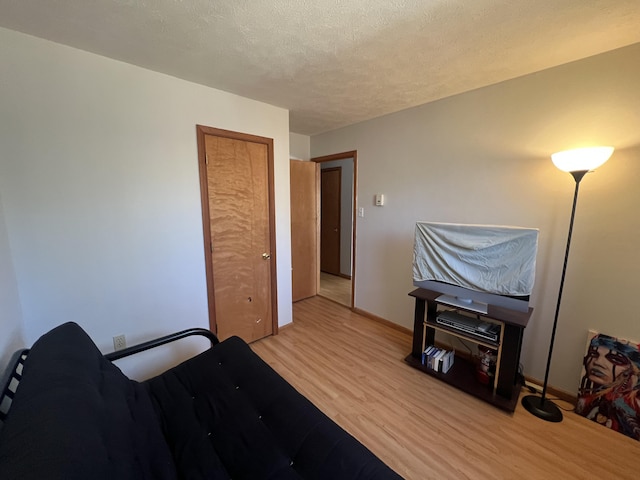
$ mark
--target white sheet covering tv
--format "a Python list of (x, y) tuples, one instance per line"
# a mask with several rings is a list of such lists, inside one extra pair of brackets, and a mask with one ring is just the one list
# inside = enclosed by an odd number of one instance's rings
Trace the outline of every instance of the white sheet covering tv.
[(486, 308), (472, 303), (497, 305), (522, 311), (528, 310), (528, 298), (534, 286), (538, 237), (539, 229), (507, 226), (455, 224), (430, 222), (416, 222), (413, 269), (413, 282), (415, 286), (440, 292), (467, 308), (486, 312)]

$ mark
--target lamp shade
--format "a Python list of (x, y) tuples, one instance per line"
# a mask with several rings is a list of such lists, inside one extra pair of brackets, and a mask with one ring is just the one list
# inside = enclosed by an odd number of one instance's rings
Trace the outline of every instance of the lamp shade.
[(606, 146), (600, 146), (598, 147), (591, 147), (574, 149), (555, 153), (551, 155), (554, 165), (559, 169), (566, 172), (587, 171), (594, 170), (606, 162), (610, 157), (614, 151), (614, 147)]

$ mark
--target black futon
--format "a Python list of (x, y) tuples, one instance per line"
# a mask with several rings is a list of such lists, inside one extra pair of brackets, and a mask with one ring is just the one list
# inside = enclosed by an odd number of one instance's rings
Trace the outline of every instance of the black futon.
[(75, 323), (66, 323), (43, 335), (23, 357), (7, 388), (0, 417), (0, 480), (72, 480), (218, 479), (396, 479), (400, 477), (353, 437), (328, 418), (265, 363), (237, 336), (218, 343), (214, 336), (211, 348), (160, 375), (143, 382), (131, 381), (109, 360), (103, 356), (87, 334)]

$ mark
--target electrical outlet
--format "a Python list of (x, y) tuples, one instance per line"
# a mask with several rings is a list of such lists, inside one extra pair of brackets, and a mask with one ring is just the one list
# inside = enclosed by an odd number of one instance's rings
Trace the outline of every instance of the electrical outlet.
[(117, 351), (126, 348), (126, 342), (125, 335), (119, 335), (113, 337), (114, 350)]

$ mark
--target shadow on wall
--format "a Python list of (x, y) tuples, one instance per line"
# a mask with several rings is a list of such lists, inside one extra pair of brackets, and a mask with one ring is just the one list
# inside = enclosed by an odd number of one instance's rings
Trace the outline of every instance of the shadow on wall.
[(0, 198), (0, 330), (2, 334), (0, 338), (0, 374), (15, 350), (25, 347), (20, 302), (7, 230), (5, 222), (1, 195)]
[(6, 336), (4, 337), (5, 343), (0, 348), (0, 382), (2, 382), (4, 372), (13, 354), (18, 350), (26, 347), (24, 339), (17, 326), (13, 331), (10, 331), (7, 335), (5, 331)]

